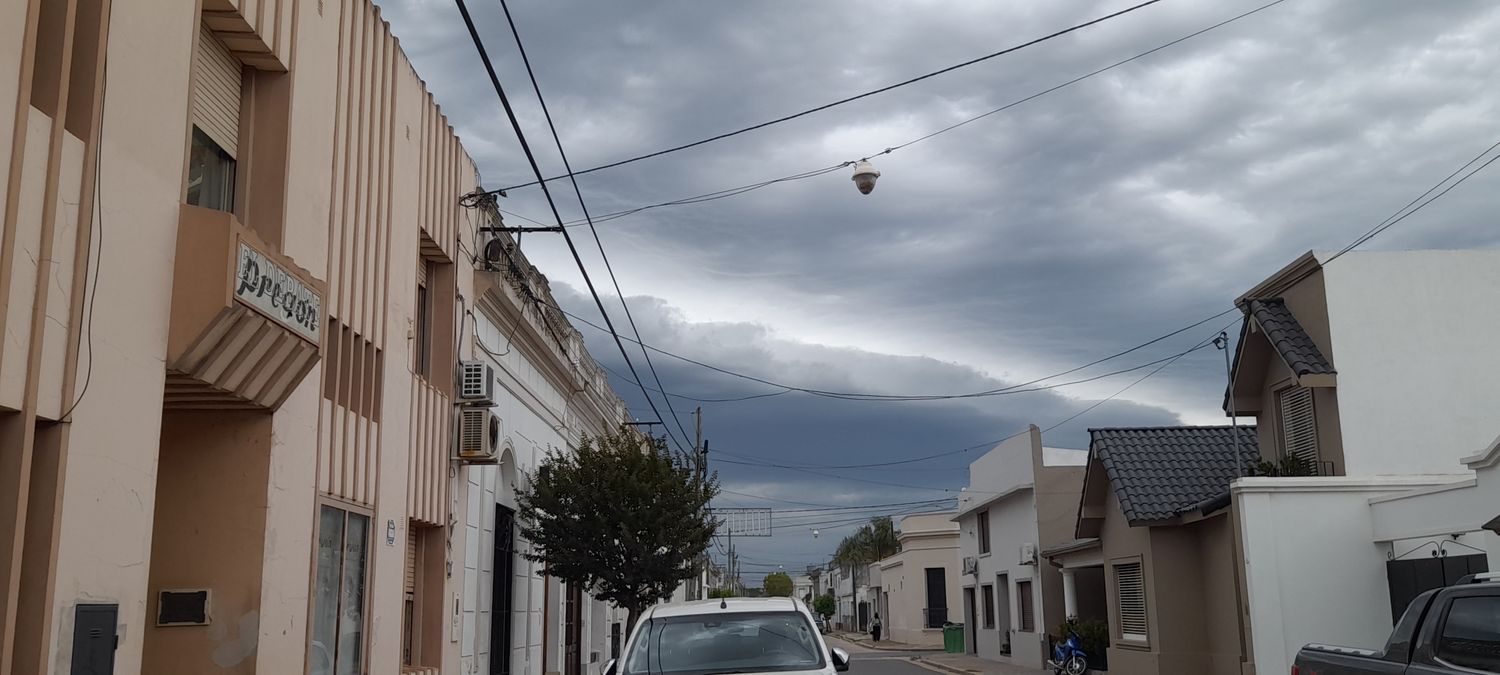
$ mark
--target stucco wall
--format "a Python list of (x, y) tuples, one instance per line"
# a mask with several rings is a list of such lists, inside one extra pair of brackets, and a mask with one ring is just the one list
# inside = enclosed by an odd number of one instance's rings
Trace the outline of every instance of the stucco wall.
[(1386, 639), (1392, 624), (1385, 563), (1388, 548), (1372, 540), (1371, 497), (1423, 485), (1419, 480), (1340, 478), (1310, 479), (1246, 478), (1235, 482), (1233, 510), (1238, 520), (1246, 562), (1244, 567), (1255, 669), (1262, 673), (1286, 672), (1297, 649), (1310, 642), (1377, 648)]
[(1494, 336), (1500, 333), (1500, 312), (1486, 311), (1500, 295), (1500, 250), (1352, 252), (1324, 267), (1331, 336), (1335, 346), (1339, 402), (1348, 475), (1460, 473), (1459, 460), (1495, 437), (1495, 410), (1500, 409), (1500, 349), (1495, 349)]
[(92, 333), (94, 358), (88, 391), (74, 412), (64, 477), (50, 660), (58, 673), (70, 670), (74, 605), (80, 602), (119, 602), (120, 639), (116, 657), (117, 673), (138, 673), (147, 617), (147, 590), (166, 346), (177, 217), (181, 196), (187, 133), (190, 54), (197, 18), (169, 3), (150, 3), (113, 15), (108, 48), (108, 87), (101, 154), (99, 210), (106, 229), (106, 252), (100, 261), (100, 273), (108, 282), (99, 284), (93, 301), (95, 329)]
[[(1153, 595), (1157, 589), (1150, 533), (1147, 528), (1133, 528), (1126, 522), (1120, 506), (1112, 491), (1108, 492), (1100, 534), (1102, 559), (1105, 565), (1105, 590), (1108, 601), (1111, 645), (1108, 651), (1109, 672), (1119, 675), (1156, 675), (1158, 664), (1155, 637), (1161, 634), (1154, 608)], [(1118, 640), (1120, 626), (1115, 609), (1116, 590), (1112, 563), (1141, 562), (1147, 600), (1148, 636), (1149, 642), (1145, 645), (1125, 645)]]
[(899, 523), (902, 552), (879, 563), (878, 573), (872, 570), (872, 577), (877, 577), (883, 596), (880, 600), (884, 605), (881, 615), (883, 626), (889, 639), (912, 644), (942, 645), (942, 629), (927, 629), (923, 610), (927, 607), (926, 568), (941, 568), (945, 569), (946, 599), (951, 621), (960, 621), (963, 605), (961, 568), (959, 555), (960, 525), (952, 520), (953, 512), (905, 516)]

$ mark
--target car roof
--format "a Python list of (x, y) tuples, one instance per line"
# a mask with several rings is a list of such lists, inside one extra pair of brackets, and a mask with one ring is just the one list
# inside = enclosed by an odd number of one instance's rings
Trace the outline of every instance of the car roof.
[(802, 604), (795, 599), (784, 597), (769, 597), (765, 598), (738, 598), (714, 599), (657, 605), (643, 618), (683, 616), (722, 613), (735, 613), (804, 611)]

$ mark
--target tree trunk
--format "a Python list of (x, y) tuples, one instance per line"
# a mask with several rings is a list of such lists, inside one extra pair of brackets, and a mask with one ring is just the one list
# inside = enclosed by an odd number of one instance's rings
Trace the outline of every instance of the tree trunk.
[(627, 606), (627, 622), (624, 633), (627, 640), (633, 633), (634, 628), (639, 618), (641, 610), (638, 606)]

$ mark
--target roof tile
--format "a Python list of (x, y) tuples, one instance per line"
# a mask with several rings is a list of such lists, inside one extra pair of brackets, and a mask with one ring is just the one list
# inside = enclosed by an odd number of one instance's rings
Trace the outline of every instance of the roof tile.
[(1240, 455), (1236, 457), (1234, 427), (1171, 427), (1091, 429), (1091, 457), (1102, 465), (1127, 519), (1132, 525), (1163, 521), (1173, 518), (1224, 492), (1232, 480), (1240, 475), (1243, 467), (1259, 459), (1255, 426), (1238, 426)]
[(1277, 350), (1286, 364), (1298, 377), (1310, 374), (1334, 374), (1335, 370), (1292, 313), (1282, 298), (1250, 299), (1248, 304), (1251, 315), (1262, 329), (1267, 339)]

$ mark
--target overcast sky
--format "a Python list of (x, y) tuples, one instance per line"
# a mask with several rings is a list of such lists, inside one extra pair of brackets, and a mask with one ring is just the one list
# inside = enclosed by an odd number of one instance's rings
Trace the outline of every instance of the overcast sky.
[[(1005, 387), (1065, 370), (1206, 318), (1308, 249), (1339, 249), (1500, 138), (1500, 5), (1492, 1), (1288, 0), (1251, 17), (873, 161), (883, 174), (873, 195), (859, 195), (847, 169), (704, 204), (658, 209), (600, 224), (598, 230), (644, 341), (671, 352), (769, 380), (825, 390), (905, 394), (961, 393)], [(1133, 4), (1111, 2), (585, 2), (513, 0), (511, 8), (574, 169), (594, 166), (754, 124), (990, 53)], [(986, 443), (1033, 425), (1049, 428), (1133, 383), (1148, 369), (1048, 391), (940, 402), (849, 402), (794, 393), (737, 402), (671, 401), (690, 432), (689, 410), (700, 404), (727, 506), (874, 504), (943, 498), (967, 483), (965, 468), (983, 449), (895, 467), (803, 471), (729, 464), (726, 460), (827, 465), (888, 462)], [(582, 191), (594, 215), (706, 193), (858, 159), (1035, 93), (1259, 6), (1267, 0), (1168, 0), (1068, 36), (874, 97), (702, 147), (580, 177)], [(451, 0), (380, 0), (394, 31), (482, 169), (487, 188), (530, 182), (532, 175)], [(1223, 355), (1210, 347), (1185, 356), (1163, 371), (1045, 436), (1048, 445), (1085, 448), (1089, 426), (1222, 423)], [(1492, 199), (1500, 169), (1471, 181), (1367, 245), (1371, 249), (1494, 247), (1500, 238)], [(861, 514), (778, 513), (774, 538), (738, 541), (752, 584), (764, 570), (824, 560), (851, 525), (813, 525)], [(486, 44), (546, 174), (563, 170), (497, 1), (470, 0)], [(523, 247), (568, 309), (596, 320), (598, 314), (557, 234), (525, 236)], [(665, 389), (694, 398), (728, 398), (780, 391), (653, 353)], [(1235, 317), (1228, 316), (1109, 363), (1052, 382), (1078, 379), (1162, 359), (1206, 340)], [(617, 325), (629, 326), (586, 227), (572, 232)], [(502, 209), (549, 221), (546, 201), (533, 186), (511, 191)], [(618, 373), (629, 374), (609, 337), (581, 324), (593, 356)], [(618, 376), (613, 383), (639, 419), (655, 419), (638, 387)], [(565, 220), (582, 214), (566, 180), (551, 185)], [(639, 351), (631, 357), (653, 387)]]

